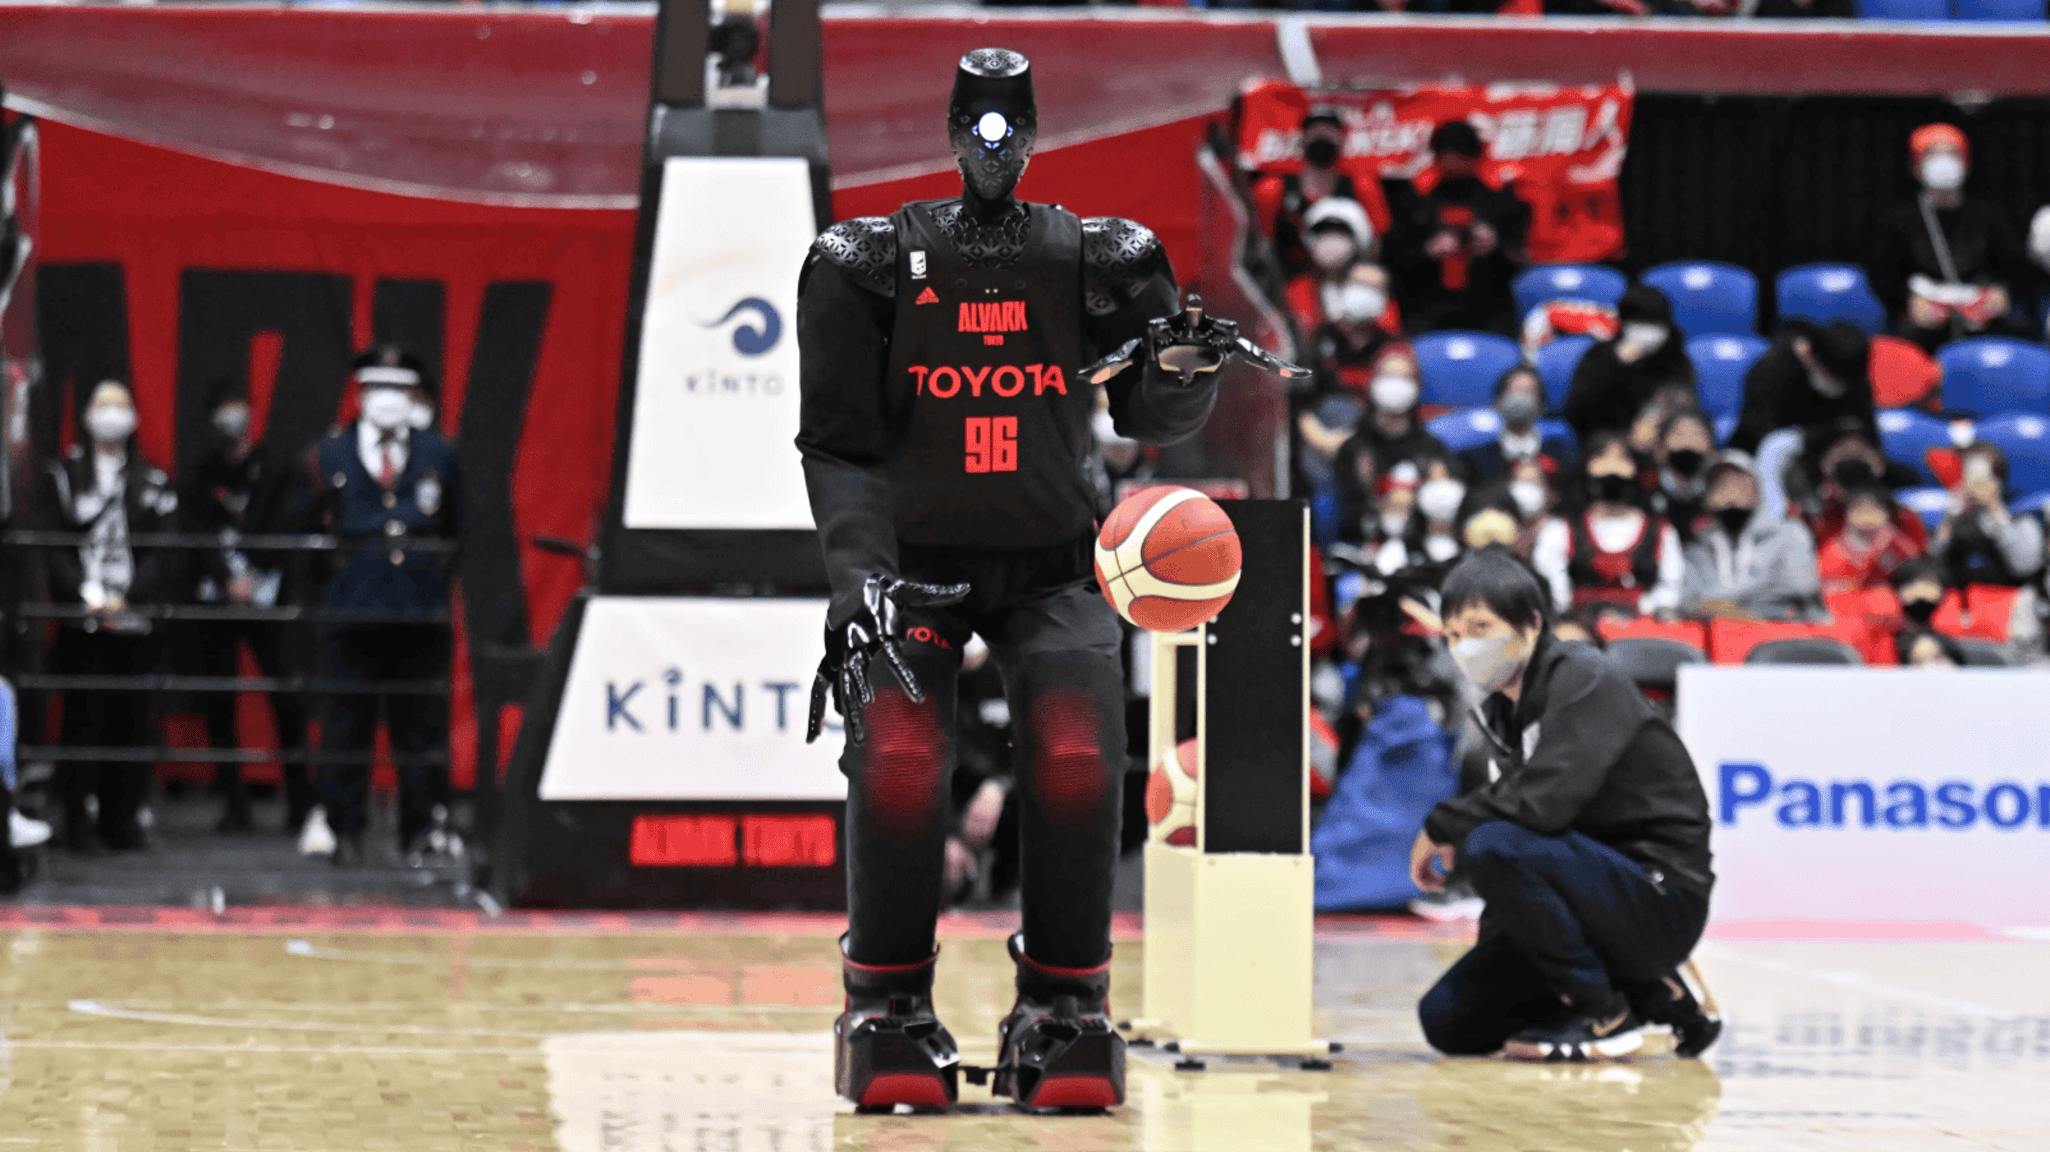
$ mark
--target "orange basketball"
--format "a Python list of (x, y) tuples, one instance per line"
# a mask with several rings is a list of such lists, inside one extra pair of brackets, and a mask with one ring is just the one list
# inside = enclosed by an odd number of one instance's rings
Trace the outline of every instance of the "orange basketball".
[(1158, 632), (1182, 632), (1212, 620), (1230, 599), (1238, 583), (1242, 561), (1241, 543), (1229, 518), (1214, 501), (1190, 488), (1157, 487), (1137, 492), (1118, 505), (1102, 527), (1095, 545), (1095, 568), (1100, 588), (1112, 607), (1135, 626)]
[(1154, 766), (1149, 776), (1146, 794), (1146, 812), (1157, 839), (1166, 844), (1177, 847), (1194, 847), (1197, 839), (1195, 824), (1197, 805), (1198, 771), (1197, 742), (1193, 739), (1180, 742), (1172, 759), (1164, 758)]

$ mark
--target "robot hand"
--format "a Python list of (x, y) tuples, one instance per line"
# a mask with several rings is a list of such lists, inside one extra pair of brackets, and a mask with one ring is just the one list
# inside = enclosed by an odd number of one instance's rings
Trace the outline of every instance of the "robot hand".
[(848, 738), (857, 745), (866, 740), (860, 710), (874, 699), (868, 664), (878, 655), (887, 661), (912, 701), (924, 701), (924, 692), (897, 645), (899, 608), (943, 606), (960, 602), (971, 591), (968, 584), (938, 585), (913, 582), (872, 574), (863, 585), (863, 609), (841, 629), (827, 628), (826, 653), (817, 670), (811, 692), (806, 742), (815, 742), (822, 730), (828, 695), (845, 722)]
[(1235, 322), (1206, 317), (1200, 294), (1191, 293), (1182, 312), (1152, 321), (1145, 336), (1131, 340), (1115, 352), (1082, 370), (1082, 377), (1094, 385), (1104, 383), (1141, 357), (1181, 376), (1186, 383), (1197, 374), (1216, 370), (1232, 357), (1240, 357), (1262, 369), (1288, 379), (1307, 378), (1311, 371), (1280, 359), (1239, 335)]

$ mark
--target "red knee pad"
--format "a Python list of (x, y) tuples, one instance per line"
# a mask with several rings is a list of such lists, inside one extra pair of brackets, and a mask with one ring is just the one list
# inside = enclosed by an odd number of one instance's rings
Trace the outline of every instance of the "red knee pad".
[(1095, 700), (1086, 694), (1059, 690), (1048, 692), (1038, 703), (1032, 715), (1033, 778), (1032, 785), (1044, 810), (1054, 819), (1077, 818), (1094, 812), (1100, 806), (1109, 780), (1101, 746), (1102, 724)]
[(867, 734), (860, 782), (872, 817), (886, 831), (913, 832), (926, 828), (937, 815), (946, 755), (946, 739), (940, 730), (931, 700), (918, 704), (900, 691), (879, 691), (864, 713)]

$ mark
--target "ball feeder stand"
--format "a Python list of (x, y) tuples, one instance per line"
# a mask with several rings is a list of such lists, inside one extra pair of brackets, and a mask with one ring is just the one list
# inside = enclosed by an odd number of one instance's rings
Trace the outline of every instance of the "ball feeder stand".
[(1203, 1056), (1255, 1056), (1294, 1059), (1304, 1069), (1325, 1070), (1337, 1046), (1312, 1035), (1313, 993), (1314, 869), (1309, 846), (1308, 511), (1299, 500), (1220, 501), (1243, 541), (1245, 561), (1238, 590), (1213, 622), (1184, 633), (1153, 633), (1148, 764), (1176, 755), (1178, 703), (1193, 694), (1197, 756), (1196, 845), (1176, 848), (1151, 835), (1145, 847), (1144, 1015), (1119, 1026), (1138, 1044), (1152, 1043), (1178, 1055), (1177, 1071), (1200, 1071)]

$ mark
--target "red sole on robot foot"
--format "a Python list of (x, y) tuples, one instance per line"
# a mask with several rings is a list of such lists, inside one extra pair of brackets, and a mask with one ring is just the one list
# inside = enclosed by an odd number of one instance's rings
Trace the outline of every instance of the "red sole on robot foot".
[(952, 1103), (943, 1081), (935, 1077), (918, 1074), (882, 1074), (876, 1076), (863, 1091), (858, 1104), (863, 1108), (892, 1106), (901, 1104), (917, 1108), (945, 1108)]
[(1113, 1108), (1121, 1102), (1115, 1085), (1108, 1080), (1094, 1077), (1060, 1077), (1043, 1082), (1030, 1100), (1021, 1103), (1030, 1108)]

